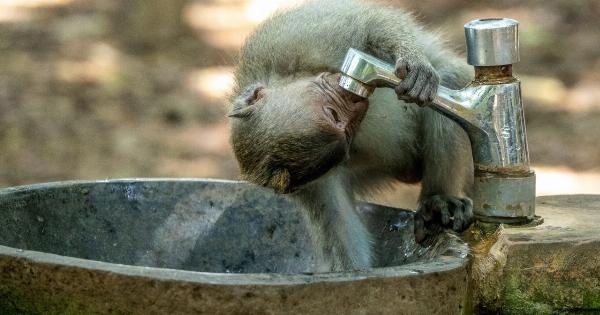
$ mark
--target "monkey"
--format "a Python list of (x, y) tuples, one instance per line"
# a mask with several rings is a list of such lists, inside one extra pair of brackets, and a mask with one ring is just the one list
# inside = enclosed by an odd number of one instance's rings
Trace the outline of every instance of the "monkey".
[[(470, 143), (464, 130), (456, 123), (426, 106), (436, 95), (438, 84), (455, 89), (465, 87), (473, 77), (472, 69), (457, 55), (446, 47), (440, 35), (424, 30), (409, 12), (355, 0), (315, 0), (276, 14), (261, 24), (245, 41), (234, 74), (235, 81), (231, 98), (231, 143), (243, 179), (289, 196), (302, 206), (318, 248), (316, 272), (366, 269), (374, 266), (373, 239), (355, 208), (356, 198), (377, 192), (395, 181), (422, 184), (415, 220), (415, 239), (420, 242), (426, 237), (426, 226), (435, 222), (459, 232), (470, 226), (473, 215), (470, 194), (473, 181), (473, 166)], [(376, 89), (371, 97), (364, 99), (342, 89), (338, 84), (340, 67), (346, 52), (350, 47), (363, 51), (395, 65), (396, 75), (403, 80), (395, 89)]]

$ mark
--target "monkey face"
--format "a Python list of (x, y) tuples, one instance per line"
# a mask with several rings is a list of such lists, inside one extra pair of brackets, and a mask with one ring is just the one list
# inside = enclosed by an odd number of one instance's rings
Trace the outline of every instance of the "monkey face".
[(337, 85), (339, 74), (323, 73), (315, 77), (296, 79), (290, 82), (275, 82), (268, 86), (260, 84), (251, 86), (234, 101), (234, 108), (229, 116), (233, 117), (231, 138), (234, 151), (244, 178), (260, 185), (272, 188), (281, 193), (288, 193), (322, 176), (334, 167), (347, 159), (351, 142), (368, 107), (368, 101), (351, 94)]

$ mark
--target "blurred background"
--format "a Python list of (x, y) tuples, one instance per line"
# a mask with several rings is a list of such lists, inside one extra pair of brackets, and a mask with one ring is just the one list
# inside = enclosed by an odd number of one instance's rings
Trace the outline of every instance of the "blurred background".
[[(280, 0), (127, 0), (0, 0), (0, 187), (60, 180), (135, 177), (204, 177), (237, 179), (238, 170), (228, 142), (227, 97), (238, 50), (244, 39), (257, 25), (275, 11), (300, 2)], [(452, 47), (464, 55), (463, 24), (475, 18), (511, 17), (521, 21), (521, 61), (515, 68), (522, 80), (531, 158), (538, 176), (538, 195), (574, 193), (600, 193), (600, 0), (502, 1), (433, 0), (418, 1), (379, 1), (411, 10), (426, 27), (445, 33)], [(376, 197), (385, 203), (407, 207), (414, 207), (419, 187), (398, 185), (395, 191)]]

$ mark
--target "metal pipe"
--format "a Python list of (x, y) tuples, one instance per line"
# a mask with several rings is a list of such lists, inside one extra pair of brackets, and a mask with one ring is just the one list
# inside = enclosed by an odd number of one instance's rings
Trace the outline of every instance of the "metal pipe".
[[(429, 106), (459, 123), (466, 131), (471, 141), (475, 171), (474, 212), (478, 218), (486, 221), (519, 223), (528, 222), (535, 217), (535, 175), (530, 169), (524, 117), (519, 80), (513, 77), (511, 64), (519, 61), (518, 22), (511, 19), (484, 19), (470, 22), (464, 25), (468, 51), (468, 62), (476, 68), (476, 79), (462, 90), (452, 90), (440, 85), (435, 99)], [(394, 87), (402, 81), (396, 76), (394, 67), (372, 56), (351, 48), (348, 52), (341, 69), (342, 75), (339, 84), (349, 91), (363, 97), (369, 97), (376, 87)]]

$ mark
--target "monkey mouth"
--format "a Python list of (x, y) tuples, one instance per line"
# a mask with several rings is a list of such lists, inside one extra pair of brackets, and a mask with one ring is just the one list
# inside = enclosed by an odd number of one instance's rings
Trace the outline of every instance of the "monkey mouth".
[(366, 113), (369, 106), (369, 101), (365, 99), (358, 102), (354, 102), (352, 105), (351, 111), (348, 116), (348, 121), (344, 130), (347, 142), (350, 144), (364, 117)]

